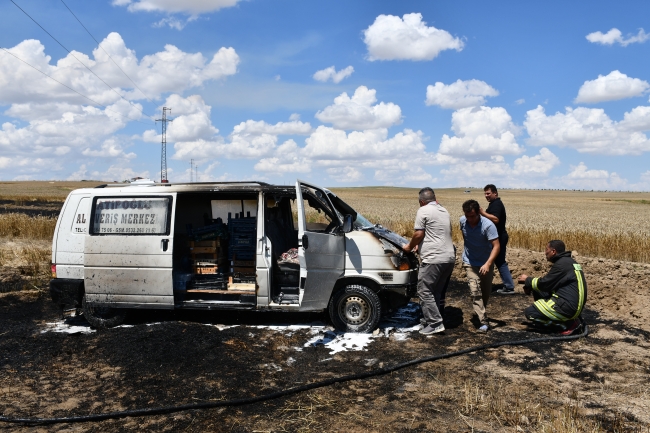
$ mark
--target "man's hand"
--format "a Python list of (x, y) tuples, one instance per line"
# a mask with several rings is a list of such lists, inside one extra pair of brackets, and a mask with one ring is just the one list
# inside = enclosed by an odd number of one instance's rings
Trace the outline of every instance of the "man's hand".
[(405, 243), (404, 245), (403, 243), (402, 249), (406, 252), (411, 252), (411, 248), (409, 243)]
[[(523, 274), (518, 277), (518, 283), (521, 284), (525, 284), (525, 282), (528, 277), (527, 275)], [(530, 295), (532, 293), (532, 289), (525, 286), (524, 287), (524, 292), (526, 295)]]
[(480, 267), (479, 272), (480, 275), (487, 275), (490, 270), (491, 265), (487, 263), (484, 264), (484, 265)]

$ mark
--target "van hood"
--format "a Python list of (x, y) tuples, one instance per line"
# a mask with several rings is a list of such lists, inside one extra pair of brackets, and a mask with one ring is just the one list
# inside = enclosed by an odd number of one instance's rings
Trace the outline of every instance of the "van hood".
[(401, 251), (404, 244), (408, 243), (408, 240), (401, 236), (377, 224), (376, 226), (364, 229), (363, 231), (367, 231), (372, 233), (379, 238), (387, 241), (399, 248)]

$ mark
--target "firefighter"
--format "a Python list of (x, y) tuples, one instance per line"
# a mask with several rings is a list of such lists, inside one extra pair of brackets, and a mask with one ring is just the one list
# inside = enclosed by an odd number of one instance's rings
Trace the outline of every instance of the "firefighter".
[(541, 278), (534, 278), (523, 274), (518, 278), (518, 282), (524, 285), (524, 292), (528, 295), (533, 294), (535, 302), (523, 312), (527, 318), (536, 325), (540, 325), (549, 329), (557, 329), (561, 335), (570, 335), (582, 328), (582, 320), (580, 316), (587, 298), (587, 286), (582, 267), (571, 258), (571, 251), (567, 251), (564, 242), (560, 240), (551, 240), (546, 246), (545, 251), (546, 259), (553, 263), (549, 272)]

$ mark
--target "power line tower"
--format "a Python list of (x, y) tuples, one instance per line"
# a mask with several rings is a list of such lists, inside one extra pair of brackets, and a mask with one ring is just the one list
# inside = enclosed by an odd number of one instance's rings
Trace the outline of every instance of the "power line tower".
[(162, 138), (161, 161), (161, 183), (168, 183), (167, 174), (166, 151), (166, 138), (167, 122), (172, 122), (174, 119), (167, 119), (167, 111), (171, 112), (171, 108), (163, 107), (162, 119), (157, 119), (156, 122), (162, 122)]

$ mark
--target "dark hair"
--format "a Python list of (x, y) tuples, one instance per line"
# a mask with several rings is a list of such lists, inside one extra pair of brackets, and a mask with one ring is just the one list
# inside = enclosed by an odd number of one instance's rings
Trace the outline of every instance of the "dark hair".
[(433, 189), (429, 187), (423, 187), (419, 192), (419, 200), (425, 203), (429, 203), (437, 200), (436, 199), (435, 193)]
[(553, 249), (558, 253), (562, 253), (565, 252), (566, 248), (565, 244), (563, 241), (559, 240), (552, 240), (548, 242), (549, 247)]
[(462, 208), (465, 213), (470, 213), (473, 209), (478, 215), (480, 211), (480, 206), (478, 202), (475, 200), (471, 199), (466, 201), (462, 204)]
[(484, 191), (490, 190), (494, 193), (498, 194), (498, 192), (496, 186), (493, 184), (489, 184), (484, 187)]

